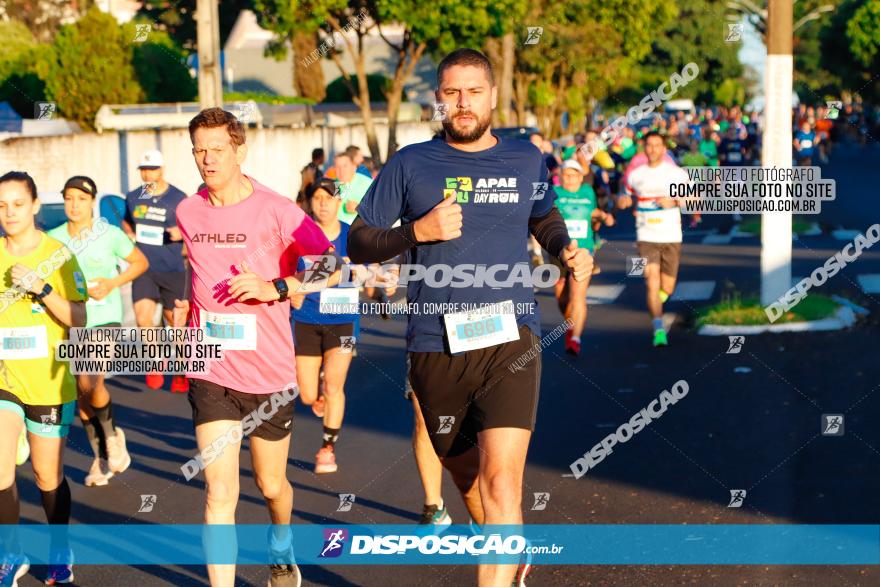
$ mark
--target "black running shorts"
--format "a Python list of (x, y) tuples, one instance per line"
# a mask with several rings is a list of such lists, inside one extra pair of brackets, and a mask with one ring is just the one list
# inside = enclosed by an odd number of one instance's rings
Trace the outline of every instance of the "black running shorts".
[(229, 420), (241, 421), (250, 414), (256, 425), (250, 435), (271, 441), (280, 440), (291, 433), (295, 402), (295, 394), (291, 391), (268, 394), (254, 394), (241, 392), (199, 379), (189, 379), (190, 387), (188, 398), (192, 408), (194, 427), (214, 421)]
[(541, 363), (539, 338), (527, 326), (520, 326), (519, 340), (455, 355), (444, 352), (408, 352), (411, 367), (409, 377), (420, 406), (433, 446), (439, 457), (460, 455), (477, 445), (477, 435), (481, 430), (506, 427), (534, 430), (539, 394)]
[(342, 347), (341, 337), (353, 337), (354, 323), (334, 324), (311, 324), (294, 321), (294, 344), (296, 354), (300, 356), (323, 356), (325, 352)]
[(160, 302), (166, 310), (174, 309), (174, 299), (184, 300), (185, 296), (186, 272), (162, 272), (148, 271), (136, 278), (132, 283), (132, 298), (135, 303), (143, 299), (149, 299)]

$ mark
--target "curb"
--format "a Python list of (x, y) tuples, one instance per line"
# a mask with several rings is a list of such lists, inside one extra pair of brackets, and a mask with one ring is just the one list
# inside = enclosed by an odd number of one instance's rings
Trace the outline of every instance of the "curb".
[(832, 317), (814, 321), (779, 324), (755, 325), (705, 325), (699, 329), (698, 334), (708, 336), (739, 335), (786, 332), (806, 332), (840, 330), (852, 326), (857, 320), (856, 314), (850, 306), (841, 306)]

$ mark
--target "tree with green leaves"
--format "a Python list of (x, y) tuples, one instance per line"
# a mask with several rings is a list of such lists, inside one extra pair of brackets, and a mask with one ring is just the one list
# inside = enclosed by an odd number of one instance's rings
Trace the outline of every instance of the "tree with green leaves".
[(61, 114), (88, 129), (94, 128), (94, 116), (101, 105), (106, 104), (139, 102), (144, 94), (137, 81), (132, 61), (132, 43), (113, 17), (93, 7), (81, 19), (70, 25), (63, 26), (56, 36), (50, 50), (38, 65), (38, 72), (46, 84), (46, 90), (49, 100), (55, 101)]
[(678, 90), (676, 97), (691, 98), (698, 102), (716, 102), (719, 98), (715, 91), (722, 90), (724, 101), (739, 102), (744, 99), (742, 86), (736, 86), (736, 80), (742, 76), (743, 70), (738, 58), (739, 43), (724, 41), (727, 30), (725, 15), (728, 11), (722, 3), (705, 2), (701, 0), (677, 0), (678, 16), (666, 26), (651, 44), (651, 50), (640, 66), (640, 82), (633, 97), (637, 100), (669, 78), (672, 72), (679, 71), (686, 63), (693, 62), (699, 66), (700, 73), (697, 78)]
[[(197, 45), (195, 16), (197, 0), (143, 0), (142, 5), (138, 12), (137, 16), (154, 24), (154, 29), (167, 32), (175, 42), (186, 51), (195, 53)], [(241, 11), (245, 9), (252, 9), (254, 0), (216, 0), (219, 4), (219, 25), (221, 46), (225, 43)]]
[[(186, 55), (166, 31), (150, 31), (146, 41), (132, 43), (133, 54), (132, 60), (137, 79), (144, 92), (146, 101), (152, 103), (196, 101), (198, 94), (197, 80), (193, 79), (186, 64)], [(124, 25), (123, 29), (126, 40), (135, 38), (135, 27), (139, 24), (150, 24), (139, 18)]]

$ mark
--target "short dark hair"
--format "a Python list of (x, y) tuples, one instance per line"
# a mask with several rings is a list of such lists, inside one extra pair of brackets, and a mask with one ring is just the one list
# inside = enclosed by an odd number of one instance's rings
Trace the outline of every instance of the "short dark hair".
[(9, 182), (15, 181), (24, 183), (31, 196), (33, 201), (37, 200), (37, 190), (36, 185), (32, 177), (27, 172), (19, 171), (9, 171), (0, 178), (0, 185)]
[(344, 153), (348, 156), (353, 159), (355, 155), (361, 151), (362, 150), (358, 147), (354, 145), (350, 145), (345, 149)]
[(194, 142), (194, 133), (199, 128), (212, 128), (225, 126), (235, 148), (245, 143), (246, 139), (244, 126), (233, 114), (218, 107), (213, 107), (202, 110), (189, 122), (189, 133), (192, 141)]
[(317, 159), (321, 159), (325, 157), (325, 153), (323, 148), (317, 148), (312, 150), (312, 156), (311, 154), (312, 161), (316, 160)]
[(445, 70), (453, 66), (472, 66), (484, 69), (491, 86), (495, 86), (494, 74), (491, 63), (487, 57), (479, 51), (467, 48), (461, 48), (453, 51), (444, 57), (438, 66), (437, 71), (437, 86), (439, 87)]
[(665, 145), (666, 140), (663, 134), (655, 130), (651, 130), (643, 136), (643, 138), (646, 144), (650, 137), (656, 137), (660, 138), (664, 145)]

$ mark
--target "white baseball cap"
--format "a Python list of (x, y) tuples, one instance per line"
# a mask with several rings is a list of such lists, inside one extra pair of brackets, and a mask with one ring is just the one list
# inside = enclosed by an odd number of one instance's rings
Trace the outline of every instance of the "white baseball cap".
[(583, 174), (583, 169), (579, 162), (574, 159), (569, 159), (563, 162), (562, 168), (563, 170), (568, 169), (574, 169)]
[(138, 168), (159, 168), (164, 166), (164, 159), (162, 153), (157, 150), (149, 150), (143, 154), (139, 163)]

